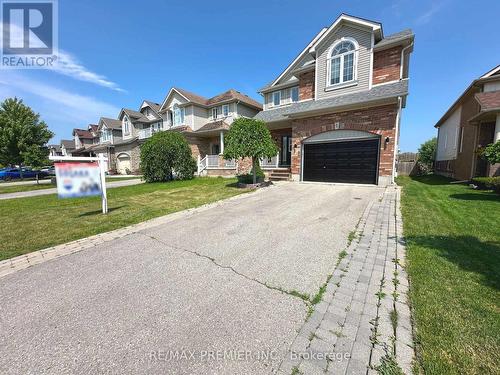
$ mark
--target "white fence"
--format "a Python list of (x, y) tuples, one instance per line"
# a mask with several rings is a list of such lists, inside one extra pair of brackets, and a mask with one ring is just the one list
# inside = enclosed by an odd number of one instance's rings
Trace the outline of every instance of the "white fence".
[(262, 169), (269, 169), (278, 168), (279, 164), (279, 152), (278, 155), (275, 156), (271, 158), (264, 158), (260, 159), (260, 165)]

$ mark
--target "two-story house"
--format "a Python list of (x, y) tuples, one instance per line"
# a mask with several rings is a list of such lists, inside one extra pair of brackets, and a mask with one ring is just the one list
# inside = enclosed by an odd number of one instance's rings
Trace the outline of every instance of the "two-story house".
[(492, 143), (500, 141), (500, 65), (472, 82), (464, 92), (452, 105), (435, 125), (438, 130), (438, 137), (435, 167), (436, 173), (461, 180), (467, 180), (479, 176), (500, 176), (500, 164), (492, 165), (480, 158), (478, 152), (480, 148)]
[(262, 167), (275, 169), (280, 167), (291, 174), (292, 180), (386, 185), (393, 182), (400, 129), (401, 111), (405, 106), (408, 93), (409, 58), (413, 48), (414, 35), (410, 29), (385, 37), (381, 23), (341, 14), (330, 27), (323, 28), (285, 69), (259, 92), (264, 96), (264, 108), (255, 118), (265, 121), (280, 149), (279, 157), (262, 161)]
[(95, 142), (94, 146), (92, 146), (90, 150), (94, 156), (105, 156), (108, 160), (108, 165), (106, 169), (108, 171), (115, 171), (117, 168), (117, 164), (115, 156), (115, 144), (120, 144), (122, 141), (122, 124), (119, 120), (101, 117), (97, 125), (96, 134), (99, 138)]
[(179, 88), (174, 87), (169, 91), (158, 112), (167, 119), (164, 130), (169, 130), (182, 132), (186, 138), (191, 148), (193, 157), (198, 158), (198, 174), (205, 175), (233, 175), (247, 167), (233, 160), (224, 160), (221, 155), (224, 151), (224, 136), (234, 120), (240, 117), (253, 117), (263, 108), (260, 103), (233, 89), (210, 98), (206, 98)]
[(85, 156), (89, 156), (91, 152), (91, 147), (95, 145), (98, 138), (97, 133), (97, 125), (89, 124), (87, 129), (74, 128), (72, 133), (74, 141), (74, 146), (75, 150), (71, 153), (74, 155)]
[(60, 152), (61, 156), (72, 156), (74, 151), (75, 151), (75, 144), (74, 139), (70, 139), (72, 140), (61, 140), (60, 145)]

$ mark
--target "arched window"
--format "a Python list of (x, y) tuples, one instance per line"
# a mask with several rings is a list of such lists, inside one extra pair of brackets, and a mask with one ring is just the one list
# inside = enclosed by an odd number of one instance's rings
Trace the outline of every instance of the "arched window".
[(327, 81), (327, 85), (334, 85), (352, 81), (355, 81), (356, 77), (356, 61), (357, 47), (355, 41), (349, 40), (343, 40), (334, 45), (330, 52), (329, 61), (328, 65), (329, 69)]

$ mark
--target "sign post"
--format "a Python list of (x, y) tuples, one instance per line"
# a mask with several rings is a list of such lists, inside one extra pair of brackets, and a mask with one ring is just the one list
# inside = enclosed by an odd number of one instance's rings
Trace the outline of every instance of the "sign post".
[(58, 193), (60, 198), (69, 198), (90, 196), (101, 195), (102, 199), (102, 210), (103, 214), (108, 214), (108, 207), (106, 186), (105, 177), (105, 170), (107, 163), (107, 158), (100, 154), (99, 157), (83, 157), (61, 156), (48, 156), (51, 161), (61, 162), (55, 164)]

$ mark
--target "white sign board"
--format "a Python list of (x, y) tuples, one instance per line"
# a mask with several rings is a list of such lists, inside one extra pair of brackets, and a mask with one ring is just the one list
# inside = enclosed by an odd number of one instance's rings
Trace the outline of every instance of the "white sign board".
[(57, 184), (58, 196), (61, 198), (71, 198), (91, 196), (98, 196), (102, 195), (101, 176), (99, 164), (94, 162), (88, 162), (82, 163), (72, 162), (70, 163), (55, 163), (55, 168)]

